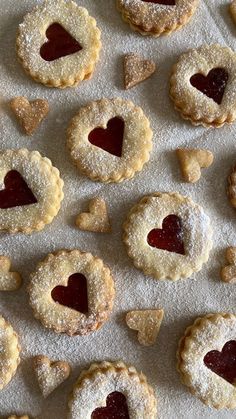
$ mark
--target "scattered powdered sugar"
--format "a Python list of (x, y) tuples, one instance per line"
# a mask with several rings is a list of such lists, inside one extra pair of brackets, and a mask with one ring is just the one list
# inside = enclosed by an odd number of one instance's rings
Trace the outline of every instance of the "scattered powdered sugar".
[[(201, 1), (198, 9), (189, 24), (169, 37), (148, 38), (137, 35), (122, 20), (113, 0), (79, 0), (78, 4), (87, 8), (91, 16), (96, 17), (98, 26), (102, 31), (103, 48), (93, 78), (74, 89), (59, 90), (42, 87), (26, 76), (15, 55), (15, 38), (18, 24), (22, 22), (23, 16), (42, 1), (27, 0), (23, 1), (1, 0), (0, 34), (3, 41), (0, 45), (0, 95), (1, 101), (0, 120), (1, 148), (27, 148), (38, 151), (52, 160), (54, 166), (58, 167), (65, 182), (65, 196), (59, 215), (42, 232), (30, 235), (1, 235), (0, 254), (11, 256), (14, 270), (19, 271), (24, 279), (23, 288), (18, 292), (0, 294), (1, 313), (9, 320), (19, 335), (22, 348), (21, 363), (16, 374), (9, 385), (0, 392), (0, 413), (5, 417), (12, 413), (27, 414), (38, 419), (49, 419), (66, 418), (68, 396), (80, 372), (92, 362), (107, 359), (120, 359), (135, 366), (146, 374), (157, 395), (160, 419), (175, 419), (178, 411), (178, 419), (233, 419), (236, 413), (228, 411), (218, 412), (206, 407), (188, 392), (187, 388), (182, 385), (175, 366), (175, 354), (178, 341), (185, 329), (197, 316), (211, 312), (235, 310), (235, 286), (222, 283), (219, 276), (220, 266), (225, 263), (224, 255), (227, 245), (236, 245), (235, 234), (235, 211), (229, 203), (226, 194), (226, 179), (236, 158), (235, 149), (236, 125), (226, 126), (217, 131), (194, 127), (180, 118), (168, 96), (168, 84), (172, 66), (182, 52), (206, 43), (218, 43), (235, 48), (236, 29), (228, 14), (228, 2), (221, 0), (210, 2)], [(130, 208), (143, 196), (156, 191), (176, 191), (189, 196), (202, 207), (211, 220), (214, 243), (208, 262), (199, 273), (186, 280), (173, 283), (169, 281), (158, 282), (134, 268), (132, 262), (128, 257), (121, 239), (121, 226)], [(47, 254), (62, 248), (77, 248), (100, 256), (111, 269), (115, 280), (116, 292), (115, 307), (111, 319), (101, 330), (86, 337), (71, 337), (58, 335), (44, 328), (34, 317), (28, 302), (26, 288), (29, 282), (29, 275)], [(142, 108), (149, 119), (154, 133), (153, 142), (154, 148), (149, 161), (132, 180), (116, 185), (95, 183), (84, 177), (74, 168), (65, 146), (67, 125), (79, 108), (90, 101), (106, 97), (120, 97), (129, 99)], [(32, 356), (43, 353), (54, 359), (64, 359), (72, 365), (72, 376), (45, 401), (40, 394), (32, 368)], [(44, 123), (30, 139), (22, 134), (7, 103), (12, 97), (26, 95), (31, 100), (42, 97), (49, 101), (50, 111)], [(136, 335), (125, 326), (125, 313), (131, 309), (164, 308), (165, 317), (155, 346), (143, 349), (138, 343)], [(113, 234), (102, 235), (79, 231), (74, 224), (76, 216), (93, 196), (101, 196), (106, 199), (113, 226)], [(183, 183), (174, 150), (178, 147), (205, 148), (213, 152), (215, 160), (210, 168), (204, 170), (198, 183), (194, 185)], [(135, 52), (154, 60), (159, 69), (151, 79), (128, 91), (123, 90), (122, 56), (130, 52)]]

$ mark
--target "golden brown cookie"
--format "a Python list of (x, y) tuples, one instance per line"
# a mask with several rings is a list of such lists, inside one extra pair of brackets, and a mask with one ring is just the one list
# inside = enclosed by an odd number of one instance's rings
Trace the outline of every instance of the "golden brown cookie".
[(228, 178), (228, 193), (229, 199), (232, 205), (232, 206), (236, 208), (236, 166), (234, 166), (230, 175)]
[(50, 87), (57, 87), (62, 88), (74, 86), (83, 80), (90, 78), (94, 71), (101, 47), (100, 36), (100, 32), (96, 25), (96, 20), (89, 15), (87, 9), (80, 7), (73, 1), (57, 0), (56, 5), (54, 0), (46, 0), (37, 6), (25, 16), (23, 22), (20, 24), (16, 44), (18, 57), (25, 70), (34, 80)]
[(89, 212), (80, 213), (76, 219), (76, 225), (79, 229), (87, 231), (105, 233), (111, 232), (111, 226), (107, 210), (106, 203), (103, 199), (98, 197), (99, 198), (94, 198), (90, 200), (89, 205)]
[(195, 183), (200, 179), (201, 175), (201, 168), (208, 168), (212, 164), (214, 159), (213, 155), (210, 151), (201, 149), (191, 149), (182, 148), (175, 150), (180, 163), (182, 175), (186, 182)]
[(9, 257), (1, 255), (0, 256), (0, 291), (14, 291), (20, 288), (22, 281), (20, 274), (18, 272), (14, 272), (10, 271), (11, 266), (11, 262)]
[(236, 248), (234, 247), (229, 247), (226, 251), (226, 259), (228, 263), (228, 265), (223, 267), (221, 270), (221, 278), (224, 282), (229, 283), (236, 283)]
[(16, 333), (13, 329), (11, 325), (0, 315), (0, 349), (1, 347), (0, 356), (0, 390), (2, 390), (11, 380), (15, 374), (18, 366), (20, 362), (20, 347), (18, 337)]
[(129, 53), (124, 56), (124, 83), (125, 89), (129, 89), (135, 86), (150, 77), (154, 73), (156, 69), (156, 65), (152, 60), (148, 60), (143, 58), (139, 55), (134, 53)]
[(138, 340), (140, 344), (146, 346), (150, 346), (154, 344), (157, 338), (160, 329), (164, 314), (164, 310), (157, 310), (154, 309), (150, 310), (142, 310), (132, 311), (126, 314), (126, 322), (129, 328), (138, 331)]
[(32, 135), (36, 130), (44, 118), (45, 118), (49, 111), (49, 105), (47, 100), (43, 99), (37, 99), (31, 102), (29, 102), (27, 98), (23, 97), (17, 97), (12, 99), (10, 103), (11, 108), (15, 114), (21, 125), (24, 131), (28, 135)]
[(33, 364), (35, 373), (40, 389), (42, 393), (45, 398), (49, 396), (53, 391), (69, 377), (71, 369), (68, 363), (64, 361), (52, 361), (46, 356), (42, 355), (34, 356)]
[(149, 35), (157, 37), (163, 34), (169, 34), (185, 25), (190, 19), (196, 10), (199, 0), (121, 0), (117, 0), (117, 6), (122, 15), (123, 20), (127, 22), (133, 30), (137, 31), (142, 35)]
[(81, 419), (88, 418), (97, 419), (103, 417), (108, 417), (106, 414), (112, 404), (114, 417), (119, 414), (119, 417), (143, 419), (157, 419), (157, 404), (152, 387), (148, 383), (146, 378), (143, 373), (138, 373), (134, 367), (125, 365), (123, 362), (104, 362), (97, 364), (92, 364), (88, 370), (82, 372), (74, 387), (73, 393), (69, 400), (69, 419)]
[(192, 49), (181, 55), (178, 61), (173, 67), (172, 74), (170, 81), (170, 95), (174, 103), (175, 107), (181, 114), (183, 118), (191, 121), (193, 125), (200, 125), (218, 128), (222, 126), (226, 123), (232, 123), (236, 118), (236, 81), (234, 77), (236, 70), (236, 53), (228, 47), (226, 47), (216, 44), (211, 45), (204, 45), (196, 49)]

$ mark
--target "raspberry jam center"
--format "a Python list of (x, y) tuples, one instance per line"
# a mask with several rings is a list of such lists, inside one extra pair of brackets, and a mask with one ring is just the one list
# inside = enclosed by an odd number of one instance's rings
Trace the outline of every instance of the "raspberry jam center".
[(107, 396), (106, 403), (107, 407), (103, 407), (95, 409), (91, 416), (91, 419), (129, 419), (129, 415), (128, 408), (125, 396), (121, 393), (116, 391)]
[(0, 191), (0, 208), (3, 209), (11, 208), (21, 206), (29, 205), (37, 203), (37, 199), (36, 198), (19, 172), (15, 170), (10, 170), (6, 175), (4, 179), (4, 184), (5, 188)]
[(84, 314), (88, 314), (88, 304), (87, 285), (87, 281), (84, 275), (79, 273), (75, 273), (69, 277), (68, 282), (68, 287), (62, 286), (57, 286), (52, 290), (51, 295), (54, 301), (60, 304), (75, 310)]
[(213, 350), (207, 353), (204, 358), (204, 362), (207, 367), (208, 368), (215, 373), (230, 383), (236, 385), (236, 341), (232, 340), (227, 342), (224, 346), (221, 352), (217, 351), (218, 350)]
[(147, 241), (150, 246), (176, 253), (184, 255), (185, 254), (183, 238), (183, 233), (181, 219), (177, 216), (172, 214), (168, 216), (163, 220), (162, 229), (154, 229), (150, 231), (147, 237)]
[(210, 98), (214, 100), (218, 104), (220, 105), (222, 101), (226, 85), (229, 77), (227, 71), (222, 68), (214, 68), (209, 72), (207, 77), (200, 73), (194, 75), (190, 78), (190, 82), (192, 85), (194, 87)]
[(176, 4), (175, 0), (142, 0), (143, 2), (157, 4), (166, 5), (175, 6)]
[(77, 40), (70, 35), (59, 23), (52, 23), (48, 28), (46, 32), (46, 36), (48, 40), (47, 42), (43, 44), (40, 50), (40, 54), (42, 58), (46, 61), (53, 61), (66, 56), (71, 55), (82, 50), (82, 47)]
[(106, 129), (99, 127), (91, 131), (88, 138), (90, 143), (102, 149), (115, 156), (120, 157), (122, 156), (122, 151), (124, 131), (125, 124), (123, 120), (118, 117), (114, 117), (108, 121)]

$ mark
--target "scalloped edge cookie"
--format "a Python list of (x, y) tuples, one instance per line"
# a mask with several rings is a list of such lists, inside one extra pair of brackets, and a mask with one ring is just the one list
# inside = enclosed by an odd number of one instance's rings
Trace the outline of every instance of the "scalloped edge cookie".
[(11, 380), (15, 374), (18, 366), (20, 362), (20, 357), (19, 355), (21, 350), (17, 334), (12, 327), (10, 323), (5, 320), (1, 315), (0, 317), (0, 328), (1, 332), (0, 335), (1, 349), (0, 358), (0, 390), (4, 388)]

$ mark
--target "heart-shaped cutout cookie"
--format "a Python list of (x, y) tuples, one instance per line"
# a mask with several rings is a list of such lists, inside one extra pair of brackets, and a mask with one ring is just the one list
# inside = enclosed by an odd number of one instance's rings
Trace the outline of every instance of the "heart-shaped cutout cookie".
[(212, 371), (216, 374), (223, 378), (231, 384), (236, 385), (236, 340), (233, 340), (226, 343), (223, 348), (221, 352), (217, 350), (213, 350), (207, 353), (204, 358), (204, 364)]
[(15, 170), (10, 170), (6, 175), (4, 179), (4, 184), (5, 188), (0, 191), (0, 209), (6, 209), (20, 206), (24, 206), (31, 205), (37, 203), (37, 199), (36, 198), (19, 172)]
[(140, 344), (146, 346), (150, 346), (154, 344), (157, 338), (164, 315), (164, 311), (162, 310), (141, 310), (128, 312), (126, 316), (126, 320), (127, 326), (131, 329), (138, 331), (138, 340)]
[(154, 229), (150, 231), (147, 237), (147, 241), (150, 246), (160, 249), (184, 255), (185, 253), (184, 247), (183, 236), (182, 223), (180, 218), (173, 214), (166, 217), (163, 221), (162, 229)]
[(68, 281), (68, 285), (67, 287), (60, 285), (56, 287), (52, 290), (51, 295), (54, 301), (62, 305), (70, 308), (84, 314), (88, 314), (88, 304), (87, 281), (85, 276), (79, 273), (75, 273), (69, 277)]
[(212, 164), (214, 159), (213, 155), (210, 151), (201, 149), (185, 149), (176, 149), (176, 153), (180, 163), (182, 175), (185, 181), (192, 183), (196, 182), (200, 179), (201, 175), (201, 168), (208, 168)]
[(129, 419), (129, 415), (127, 403), (126, 398), (123, 394), (117, 391), (114, 392), (110, 394), (109, 394), (106, 400), (106, 407), (97, 408), (91, 415), (91, 419)]
[(156, 67), (155, 63), (151, 60), (147, 60), (141, 57), (140, 55), (132, 53), (124, 55), (124, 81), (125, 89), (129, 89), (135, 86), (150, 77), (155, 71)]
[(164, 5), (175, 6), (176, 4), (176, 0), (140, 0), (146, 3), (150, 3)]
[(232, 283), (236, 283), (236, 247), (229, 247), (226, 251), (226, 259), (229, 264), (221, 269), (221, 278), (224, 282), (234, 284)]
[(124, 120), (118, 117), (114, 117), (108, 121), (106, 128), (98, 127), (91, 131), (88, 138), (89, 142), (94, 145), (102, 149), (115, 156), (120, 157), (122, 156), (123, 138), (125, 125)]
[(106, 233), (111, 232), (111, 228), (110, 221), (108, 215), (105, 201), (101, 198), (93, 198), (89, 203), (89, 212), (81, 213), (77, 216), (76, 220), (76, 224), (79, 229), (87, 231)]
[(27, 98), (23, 97), (17, 97), (12, 99), (10, 103), (11, 108), (15, 114), (21, 125), (24, 131), (28, 135), (32, 135), (36, 130), (44, 118), (45, 118), (49, 111), (49, 105), (47, 100), (41, 99), (37, 99), (33, 101), (29, 102)]
[(10, 271), (11, 263), (10, 259), (8, 257), (4, 256), (0, 256), (0, 291), (14, 291), (20, 288), (22, 282), (20, 274), (17, 272), (12, 272)]
[(57, 387), (69, 377), (71, 369), (68, 363), (64, 361), (51, 361), (47, 356), (41, 355), (37, 355), (39, 356), (34, 357), (34, 369), (36, 377), (38, 381), (39, 386), (42, 393), (45, 398), (49, 396), (49, 394), (53, 392)]
[(82, 50), (82, 47), (78, 41), (70, 34), (58, 23), (54, 23), (49, 26), (46, 32), (46, 36), (48, 40), (47, 42), (43, 44), (40, 50), (40, 54), (43, 59), (50, 62), (66, 56), (74, 54)]
[(200, 73), (195, 74), (190, 78), (190, 82), (192, 85), (194, 87), (210, 98), (214, 100), (217, 104), (221, 104), (229, 76), (227, 71), (222, 68), (214, 68), (209, 72), (207, 76)]

